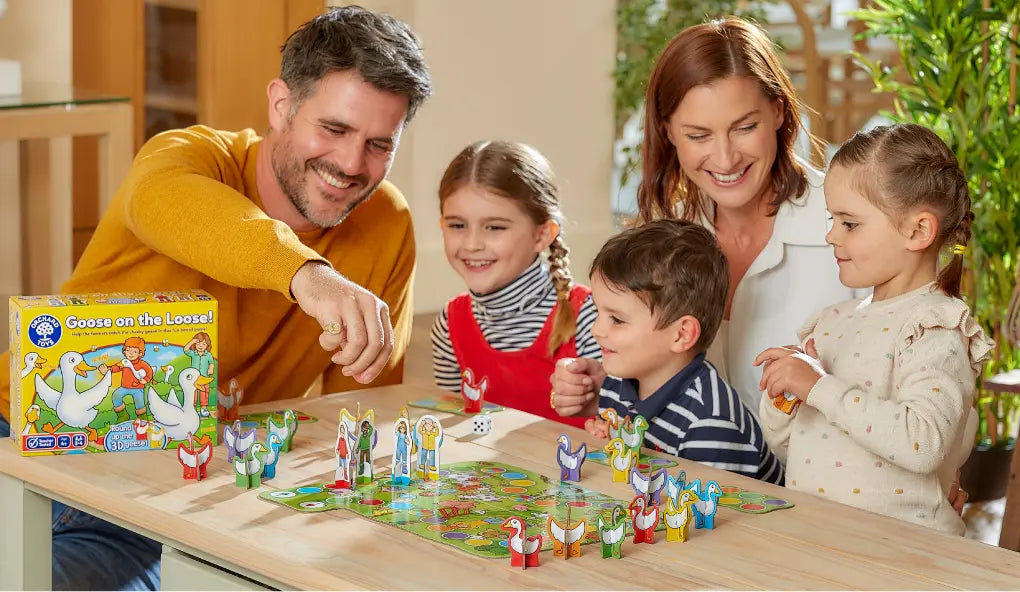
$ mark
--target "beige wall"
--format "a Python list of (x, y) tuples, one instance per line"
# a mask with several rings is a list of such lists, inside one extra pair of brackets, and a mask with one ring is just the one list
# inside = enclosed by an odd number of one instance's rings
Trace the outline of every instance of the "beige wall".
[(69, 90), (71, 83), (71, 0), (8, 0), (7, 12), (0, 20), (0, 58), (14, 59), (21, 62), (23, 90), (42, 85)]
[[(23, 94), (28, 95), (40, 87), (59, 94), (69, 93), (71, 85), (71, 0), (8, 0), (6, 13), (0, 19), (0, 58), (9, 59), (20, 62)], [(57, 169), (64, 167), (69, 171), (66, 178), (70, 178), (71, 156), (71, 146), (70, 139), (54, 141), (53, 149), (50, 153), (51, 166)], [(0, 157), (0, 178), (16, 179), (20, 172), (19, 158), (16, 151), (5, 151)], [(8, 314), (0, 314), (0, 335), (8, 334)], [(7, 286), (0, 295), (0, 302), (6, 302), (9, 291), (20, 291)], [(5, 260), (11, 255), (5, 251), (11, 248), (5, 245), (0, 250), (0, 260)], [(0, 212), (0, 216), (9, 216), (10, 212)]]
[(371, 9), (387, 12), (409, 23), (421, 38), (434, 83), (434, 93), (406, 132), (390, 177), (410, 201), (416, 227), (418, 251), (415, 309), (417, 313), (437, 311), (448, 298), (464, 290), (464, 284), (448, 265), (443, 254), (436, 187), (449, 160), (466, 145), (478, 139), (508, 139), (529, 142), (549, 157), (559, 177), (567, 223), (565, 239), (571, 250), (572, 271), (582, 279), (591, 260), (611, 231), (610, 206), (613, 128), (612, 69), (615, 50), (614, 0), (515, 0), (511, 2), (468, 0), (363, 0), (359, 3)]

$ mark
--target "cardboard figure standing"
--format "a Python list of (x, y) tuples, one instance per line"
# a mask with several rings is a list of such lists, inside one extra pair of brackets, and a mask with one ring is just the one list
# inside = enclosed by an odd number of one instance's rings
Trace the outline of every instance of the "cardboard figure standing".
[(470, 414), (476, 414), (482, 411), (485, 393), (487, 389), (488, 381), (488, 377), (483, 377), (476, 384), (472, 371), (469, 367), (462, 372), (461, 393), (464, 400), (464, 405), (463, 412)]
[(334, 448), (334, 452), (337, 462), (337, 467), (335, 471), (335, 480), (331, 487), (338, 488), (350, 488), (351, 484), (350, 467), (350, 445), (347, 428), (347, 424), (341, 420), (338, 425), (338, 433), (336, 442)]
[(413, 446), (409, 420), (404, 417), (399, 417), (394, 424), (394, 458), (391, 471), (392, 477), (392, 483), (395, 485), (410, 485), (411, 456), (411, 450)]
[(374, 424), (374, 411), (368, 410), (358, 421), (358, 428), (356, 444), (357, 466), (355, 480), (356, 484), (361, 485), (371, 484), (374, 476), (373, 463), (373, 451), (378, 439)]
[(427, 414), (419, 418), (415, 425), (414, 436), (414, 441), (419, 451), (417, 472), (419, 477), (427, 481), (436, 481), (439, 477), (439, 452), (443, 439), (442, 427), (438, 419), (433, 415)]

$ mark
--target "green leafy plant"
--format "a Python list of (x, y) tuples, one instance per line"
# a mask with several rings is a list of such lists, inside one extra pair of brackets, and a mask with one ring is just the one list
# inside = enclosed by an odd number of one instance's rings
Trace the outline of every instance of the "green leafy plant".
[[(749, 18), (760, 18), (759, 3), (736, 0), (618, 0), (617, 27), (618, 49), (614, 71), (615, 91), (615, 118), (617, 138), (622, 138), (625, 124), (642, 109), (648, 80), (656, 60), (669, 41), (684, 28), (718, 17), (733, 15)], [(622, 146), (626, 161), (622, 173), (620, 184), (624, 186), (640, 161), (640, 144)]]
[[(966, 255), (965, 297), (974, 314), (997, 345), (992, 361), (986, 366), (985, 376), (1020, 368), (1020, 350), (1003, 333), (1020, 251), (1020, 113), (1016, 109), (1017, 30), (1020, 26), (1020, 4), (1014, 0), (991, 0), (985, 9), (981, 0), (875, 0), (872, 8), (855, 12), (867, 25), (867, 36), (887, 35), (897, 43), (901, 64), (893, 67), (858, 56), (858, 60), (868, 68), (878, 90), (895, 94), (894, 112), (886, 115), (897, 121), (915, 122), (934, 130), (950, 145), (968, 176), (974, 204), (973, 239)], [(1013, 446), (1013, 431), (1020, 411), (1020, 396), (978, 391), (979, 424), (978, 444), (981, 448)]]

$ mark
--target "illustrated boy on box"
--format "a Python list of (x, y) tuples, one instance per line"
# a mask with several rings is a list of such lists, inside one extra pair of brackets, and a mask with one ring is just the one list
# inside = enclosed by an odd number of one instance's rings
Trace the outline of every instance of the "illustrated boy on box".
[(121, 376), (121, 385), (113, 392), (113, 400), (114, 410), (118, 416), (118, 423), (131, 419), (125, 410), (126, 406), (125, 397), (131, 396), (137, 418), (145, 416), (146, 410), (144, 388), (151, 380), (153, 376), (153, 368), (142, 358), (145, 354), (145, 343), (143, 339), (138, 337), (130, 337), (125, 340), (122, 350), (124, 357), (119, 363), (110, 365), (103, 364), (99, 366), (99, 370), (103, 375), (108, 371), (119, 372)]

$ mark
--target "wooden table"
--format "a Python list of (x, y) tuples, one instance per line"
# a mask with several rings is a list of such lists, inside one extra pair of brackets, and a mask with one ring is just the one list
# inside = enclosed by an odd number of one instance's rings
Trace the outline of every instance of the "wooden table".
[[(183, 481), (175, 454), (160, 452), (21, 458), (8, 445), (0, 448), (0, 510), (3, 514), (0, 586), (19, 588), (48, 584), (49, 515), (47, 498), (56, 499), (114, 521), (164, 542), (163, 585), (171, 589), (234, 589), (266, 587), (307, 589), (636, 589), (640, 588), (841, 589), (1006, 589), (1020, 587), (1020, 555), (971, 540), (947, 535), (682, 460), (689, 479), (701, 478), (782, 496), (795, 502), (797, 507), (757, 516), (720, 508), (714, 531), (696, 530), (687, 543), (666, 543), (662, 534), (655, 545), (625, 543), (623, 560), (602, 560), (597, 546), (584, 546), (580, 558), (563, 561), (543, 553), (541, 567), (530, 569), (511, 568), (508, 560), (483, 559), (341, 510), (307, 515), (258, 499), (256, 492), (237, 488), (222, 445), (216, 449), (207, 481)], [(337, 409), (375, 408), (378, 426), (387, 425), (407, 401), (433, 396), (437, 391), (404, 385), (346, 394), (251, 406), (246, 411), (265, 411), (288, 406), (319, 417), (319, 422), (302, 424), (292, 451), (281, 458), (276, 477), (262, 488), (285, 488), (333, 478)], [(494, 415), (491, 434), (472, 436), (470, 418), (440, 414), (446, 436), (441, 462), (491, 459), (556, 477), (555, 437), (564, 430), (593, 449), (599, 442), (581, 431), (510, 410)], [(611, 483), (608, 467), (589, 462), (584, 466), (582, 486), (626, 499), (632, 497), (627, 485)], [(387, 470), (393, 443), (383, 436), (376, 451), (376, 470)]]

